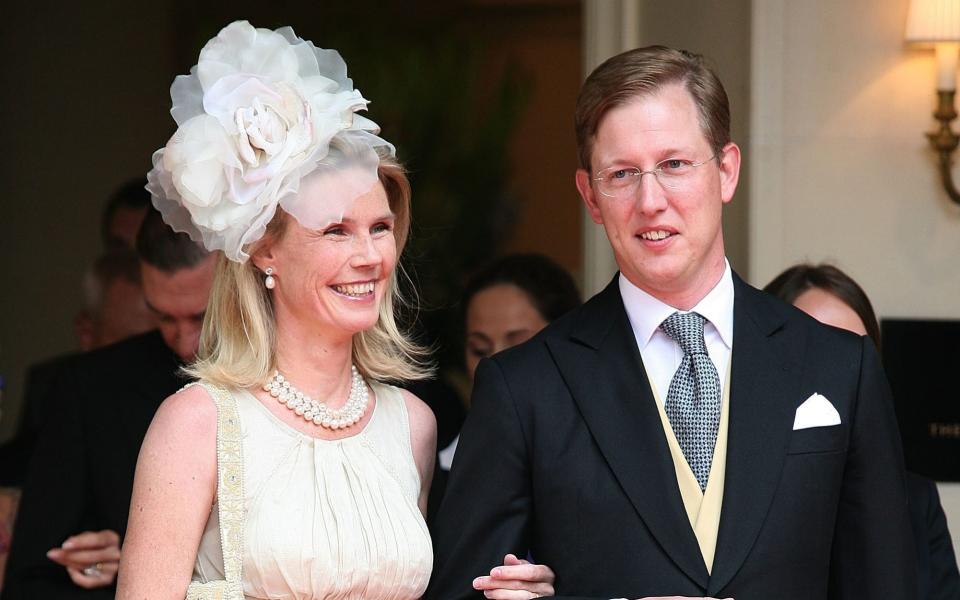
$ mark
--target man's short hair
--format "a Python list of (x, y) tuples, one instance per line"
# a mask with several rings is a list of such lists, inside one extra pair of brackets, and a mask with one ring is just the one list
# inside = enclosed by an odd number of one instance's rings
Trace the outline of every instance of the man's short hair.
[(138, 178), (126, 182), (111, 194), (101, 214), (100, 233), (104, 248), (108, 249), (127, 246), (124, 242), (113, 237), (110, 229), (114, 217), (119, 210), (124, 209), (139, 211), (146, 210), (151, 207), (151, 195), (145, 188), (147, 182), (145, 178)]
[(730, 140), (730, 115), (728, 97), (717, 75), (706, 65), (702, 55), (661, 46), (649, 46), (624, 52), (605, 61), (590, 74), (582, 86), (576, 104), (575, 121), (578, 155), (581, 168), (591, 172), (591, 156), (594, 138), (600, 123), (607, 112), (637, 98), (654, 94), (667, 85), (680, 82), (691, 95), (698, 110), (701, 129), (714, 152), (719, 152)]
[(166, 273), (171, 273), (179, 270), (196, 266), (208, 256), (208, 252), (199, 244), (191, 240), (187, 234), (174, 232), (163, 220), (161, 214), (156, 210), (151, 208), (147, 213), (138, 233), (136, 243), (136, 251), (140, 260)]

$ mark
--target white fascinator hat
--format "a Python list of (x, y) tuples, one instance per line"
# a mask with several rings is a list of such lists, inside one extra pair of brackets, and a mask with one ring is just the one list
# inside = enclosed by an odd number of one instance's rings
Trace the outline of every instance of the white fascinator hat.
[(222, 250), (229, 259), (243, 263), (249, 258), (243, 248), (261, 238), (279, 206), (306, 227), (317, 230), (340, 220), (354, 199), (368, 192), (376, 182), (380, 154), (394, 155), (394, 147), (376, 135), (380, 128), (372, 121), (356, 113), (368, 104), (347, 75), (346, 64), (337, 51), (321, 49), (295, 35), (290, 27), (272, 30), (255, 28), (245, 21), (237, 21), (224, 28), (204, 46), (190, 74), (178, 76), (171, 87), (172, 110), (178, 129), (165, 146), (154, 153), (147, 186), (155, 206), (174, 230), (186, 233), (209, 250)]

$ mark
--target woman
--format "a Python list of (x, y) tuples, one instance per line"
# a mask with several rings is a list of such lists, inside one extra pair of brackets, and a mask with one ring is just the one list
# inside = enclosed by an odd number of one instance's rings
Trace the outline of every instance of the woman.
[[(821, 322), (867, 336), (880, 348), (880, 327), (868, 297), (857, 283), (838, 268), (827, 264), (815, 265), (800, 264), (787, 269), (771, 281), (764, 290), (793, 305)], [(907, 472), (907, 484), (910, 513), (915, 540), (918, 569), (918, 597), (922, 600), (957, 600), (960, 596), (960, 576), (945, 517), (935, 483), (922, 476)]]
[(785, 270), (771, 281), (763, 290), (804, 311), (821, 322), (862, 335), (868, 335), (879, 349), (880, 328), (872, 306), (866, 294), (857, 283), (835, 266), (827, 264), (816, 265), (798, 264)]
[[(461, 297), (465, 338), (464, 351), (464, 363), (470, 384), (480, 360), (527, 340), (552, 321), (581, 303), (578, 289), (570, 274), (549, 258), (538, 253), (508, 255), (494, 261), (480, 270), (468, 280)], [(431, 488), (429, 504), (429, 523), (433, 519), (440, 504), (459, 439), (459, 432), (438, 454), (438, 465)]]
[[(570, 274), (549, 258), (538, 253), (508, 255), (494, 261), (476, 273), (466, 282), (460, 303), (463, 313), (465, 339), (464, 350), (464, 364), (470, 384), (480, 360), (523, 342), (532, 337), (550, 322), (581, 304), (579, 292)], [(435, 509), (441, 497), (459, 439), (458, 435), (448, 446), (439, 452), (440, 472), (434, 480), (435, 489), (431, 497), (431, 508)]]
[(552, 321), (581, 304), (580, 296), (574, 280), (565, 270), (547, 257), (537, 254), (514, 254), (498, 259), (473, 276), (465, 287), (461, 302), (464, 312), (465, 340), (465, 365), (471, 382), (477, 366), (481, 359), (527, 340)]
[[(189, 371), (201, 381), (168, 398), (158, 410), (141, 449), (118, 585), (118, 598), (184, 598), (190, 582), (222, 585), (227, 597), (267, 598), (282, 597), (418, 598), (425, 588), (430, 574), (431, 546), (423, 515), (434, 461), (435, 421), (429, 409), (414, 395), (380, 382), (426, 377), (422, 350), (404, 336), (392, 315), (397, 298), (395, 268), (409, 228), (409, 186), (389, 144), (375, 135), (377, 125), (355, 113), (367, 104), (346, 76), (346, 66), (335, 51), (318, 49), (286, 28), (270, 31), (235, 21), (205, 46), (191, 75), (178, 77), (171, 89), (179, 130), (155, 156), (148, 188), (167, 222), (212, 249), (222, 250), (196, 362)], [(522, 564), (539, 579), (511, 584), (531, 595), (551, 595), (552, 572)], [(190, 598), (203, 591), (191, 585)]]

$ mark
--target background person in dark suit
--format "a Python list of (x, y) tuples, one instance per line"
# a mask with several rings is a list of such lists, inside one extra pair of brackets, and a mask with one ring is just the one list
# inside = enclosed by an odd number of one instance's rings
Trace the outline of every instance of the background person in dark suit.
[[(800, 264), (788, 268), (770, 282), (763, 290), (787, 302), (791, 303), (821, 322), (869, 337), (879, 350), (881, 342), (880, 326), (868, 296), (856, 282), (837, 267), (827, 264), (816, 265)], [(960, 576), (949, 530), (936, 485), (932, 480), (912, 472), (907, 472), (908, 502), (915, 545), (918, 573), (918, 600), (960, 600)]]
[(186, 383), (177, 373), (182, 364), (193, 359), (213, 274), (214, 258), (182, 234), (176, 234), (164, 224), (158, 213), (151, 211), (142, 227), (137, 242), (145, 299), (157, 318), (159, 329), (71, 359), (60, 370), (54, 386), (57, 404), (44, 410), (46, 422), (40, 436), (23, 491), (2, 593), (3, 600), (35, 598), (113, 598), (121, 541), (126, 528), (136, 459), (145, 433), (159, 403)]
[[(155, 328), (156, 324), (144, 301), (141, 282), (139, 261), (132, 249), (111, 250), (98, 258), (84, 277), (84, 312), (74, 321), (78, 344), (82, 352), (102, 347)], [(70, 365), (77, 356), (77, 352), (55, 357), (30, 367), (27, 372), (21, 417), (16, 436), (8, 442), (0, 445), (0, 486), (21, 486), (40, 431), (47, 419), (50, 404), (56, 400), (52, 393), (61, 368)]]
[(911, 521), (915, 538), (915, 546), (918, 569), (919, 600), (960, 600), (960, 576), (949, 530), (936, 485), (932, 480), (908, 471), (907, 479)]
[[(150, 195), (145, 189), (146, 178), (139, 178), (127, 182), (111, 194), (101, 213), (100, 234), (103, 252), (93, 263), (83, 279), (84, 308), (74, 317), (74, 329), (78, 348), (83, 352), (113, 343), (127, 337), (153, 329), (155, 325), (144, 304), (141, 287), (139, 265), (134, 250), (135, 237), (150, 205)], [(0, 486), (21, 486), (44, 419), (44, 408), (51, 403), (50, 392), (62, 365), (67, 364), (76, 357), (76, 351), (45, 360), (28, 368), (25, 380), (21, 414), (16, 433), (10, 441), (0, 445)]]
[(724, 87), (698, 56), (658, 46), (628, 51), (605, 62), (588, 77), (577, 100), (576, 123), (581, 167), (575, 181), (593, 220), (604, 226), (621, 272), (605, 290), (528, 342), (480, 363), (470, 413), (465, 424), (436, 528), (435, 571), (428, 598), (474, 598), (487, 579), (472, 580), (507, 553), (527, 554), (554, 569), (559, 596), (606, 598), (652, 595), (732, 596), (740, 600), (915, 598), (916, 586), (900, 444), (888, 387), (873, 345), (850, 333), (823, 326), (797, 310), (745, 284), (733, 274), (725, 258), (721, 222), (722, 206), (732, 199), (738, 180), (741, 152), (729, 138), (729, 109)]

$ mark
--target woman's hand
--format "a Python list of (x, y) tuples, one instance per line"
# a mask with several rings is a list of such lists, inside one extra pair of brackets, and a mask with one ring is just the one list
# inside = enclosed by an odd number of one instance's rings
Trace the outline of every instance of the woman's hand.
[(48, 558), (64, 566), (73, 582), (83, 588), (90, 589), (109, 586), (114, 582), (118, 569), (120, 557), (119, 535), (110, 529), (97, 532), (87, 531), (70, 537), (59, 547), (51, 549), (47, 554)]
[(525, 600), (554, 595), (553, 583), (555, 579), (553, 571), (546, 565), (533, 564), (525, 560), (519, 559), (514, 554), (506, 554), (503, 565), (493, 568), (488, 576), (477, 577), (473, 582), (474, 589), (483, 591), (486, 598), (501, 600)]

